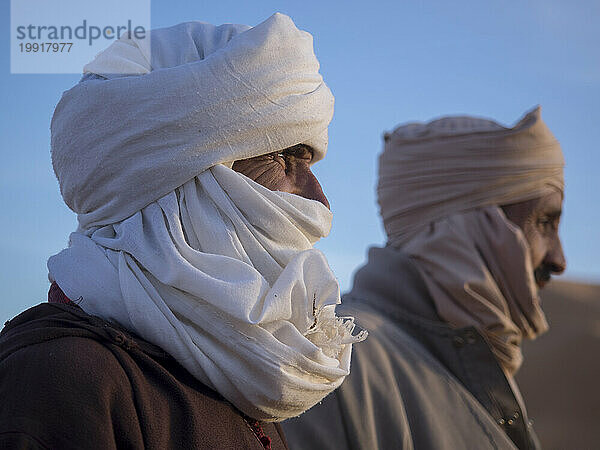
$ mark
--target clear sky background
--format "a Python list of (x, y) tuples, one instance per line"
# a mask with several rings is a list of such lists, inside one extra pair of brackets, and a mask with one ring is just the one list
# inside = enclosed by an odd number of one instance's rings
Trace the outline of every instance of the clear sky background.
[[(336, 97), (336, 110), (330, 129), (329, 154), (314, 167), (335, 212), (332, 234), (319, 244), (340, 280), (343, 291), (350, 287), (352, 273), (365, 259), (367, 247), (385, 243), (375, 199), (376, 167), (383, 132), (407, 121), (426, 120), (445, 114), (472, 114), (492, 118), (510, 126), (533, 105), (542, 104), (544, 119), (562, 145), (566, 160), (566, 197), (561, 231), (569, 267), (565, 277), (578, 280), (600, 282), (599, 206), (600, 127), (597, 109), (600, 103), (600, 2), (594, 0), (571, 2), (560, 0), (542, 0), (515, 2), (469, 1), (378, 1), (364, 2), (288, 1), (196, 1), (152, 0), (152, 27), (163, 27), (190, 20), (256, 25), (277, 11), (291, 15), (298, 27), (313, 33), (316, 53), (321, 63), (321, 72)], [(69, 233), (76, 228), (76, 217), (62, 202), (50, 162), (50, 119), (61, 94), (80, 79), (75, 75), (10, 75), (9, 1), (2, 0), (0, 22), (3, 32), (0, 54), (0, 119), (2, 160), (0, 166), (0, 283), (3, 293), (0, 303), (0, 320), (4, 321), (27, 307), (44, 301), (48, 287), (46, 259), (66, 246)]]

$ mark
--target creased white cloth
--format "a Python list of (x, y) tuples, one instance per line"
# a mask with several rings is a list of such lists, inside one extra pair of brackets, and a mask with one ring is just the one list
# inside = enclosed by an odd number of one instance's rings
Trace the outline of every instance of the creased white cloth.
[(541, 109), (537, 107), (528, 113), (511, 129), (489, 120), (472, 117), (445, 117), (426, 124), (415, 123), (402, 126), (386, 135), (385, 149), (380, 158), (378, 197), (389, 245), (409, 255), (423, 276), (440, 317), (454, 327), (476, 326), (487, 337), (497, 358), (509, 375), (515, 374), (522, 361), (521, 342), (523, 337), (532, 339), (548, 329), (535, 284), (529, 247), (520, 229), (506, 218), (499, 206), (537, 198), (564, 188), (563, 170), (564, 160), (560, 146), (541, 118)]
[[(254, 156), (323, 136), (331, 115), (332, 97), (320, 78), (308, 34), (297, 30), (289, 18), (278, 14), (254, 28), (236, 35), (211, 55), (196, 54), (221, 64), (202, 69), (186, 63), (181, 71), (165, 71), (164, 85), (151, 83), (143, 87), (141, 79), (155, 74), (82, 82), (95, 84), (87, 95), (94, 97), (104, 92), (98, 85), (131, 79), (151, 109), (143, 107), (122, 127), (112, 122), (94, 122), (96, 140), (88, 140), (98, 154), (95, 169), (69, 157), (75, 150), (69, 146), (78, 140), (81, 122), (69, 123), (77, 109), (89, 119), (93, 116), (87, 108), (107, 99), (83, 98), (81, 92), (58, 105), (52, 130), (61, 130), (62, 139), (53, 139), (55, 166), (65, 200), (79, 213), (80, 228), (71, 235), (69, 247), (48, 260), (50, 275), (70, 299), (82, 298), (80, 306), (88, 313), (114, 321), (164, 349), (205, 385), (212, 387), (246, 414), (259, 420), (278, 421), (301, 414), (341, 384), (350, 369), (351, 343), (365, 338), (365, 332), (353, 337), (353, 319), (335, 317), (334, 308), (339, 301), (339, 286), (322, 253), (311, 246), (330, 231), (331, 213), (322, 203), (282, 192), (273, 192), (217, 162)], [(183, 56), (165, 58), (179, 63), (192, 52), (179, 42), (192, 42), (200, 49), (204, 42), (222, 37), (223, 28), (202, 24), (186, 24), (154, 34), (151, 43), (163, 52), (184, 52)], [(184, 90), (171, 100), (172, 85), (181, 85), (181, 78), (197, 80), (200, 75), (216, 86), (190, 92), (200, 106), (205, 96), (215, 103), (208, 109), (196, 108)], [(138, 97), (130, 95), (125, 84), (112, 86), (113, 94), (130, 99), (123, 114), (136, 112)], [(187, 144), (192, 128), (206, 122), (211, 138)], [(104, 63), (86, 66), (104, 75), (103, 64), (111, 68), (110, 50), (101, 55)], [(74, 171), (83, 164), (86, 182), (97, 181), (100, 186), (82, 184)], [(109, 97), (107, 111), (126, 105), (123, 100)], [(115, 57), (141, 59), (116, 48)], [(182, 137), (170, 132), (182, 124)], [(122, 177), (138, 176), (121, 186)], [(230, 83), (232, 74), (237, 73), (237, 82)], [(270, 86), (278, 78), (282, 86)], [(139, 203), (131, 195), (145, 197)], [(92, 131), (81, 131), (90, 138)], [(70, 128), (71, 140), (65, 143)], [(108, 200), (111, 192), (118, 198)]]
[[(314, 54), (311, 35), (296, 28), (290, 18), (281, 14), (276, 14), (254, 28), (237, 25), (216, 26), (199, 22), (184, 23), (173, 27), (152, 31), (150, 52), (147, 41), (129, 40), (116, 41), (85, 69), (108, 79), (87, 79), (65, 92), (56, 108), (52, 122), (52, 161), (65, 202), (75, 212), (82, 227), (110, 224), (124, 219), (214, 165), (277, 151), (301, 143), (309, 144), (314, 150), (314, 162), (324, 157), (327, 145), (327, 127), (332, 117), (334, 98), (318, 71), (319, 64)], [(117, 60), (119, 72), (146, 73), (138, 76), (113, 75)]]

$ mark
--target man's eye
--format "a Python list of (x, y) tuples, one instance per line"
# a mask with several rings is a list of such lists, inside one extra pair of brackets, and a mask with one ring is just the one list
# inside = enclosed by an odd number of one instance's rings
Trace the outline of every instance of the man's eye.
[(288, 161), (287, 155), (283, 152), (274, 152), (265, 156), (268, 160), (278, 164), (286, 171), (287, 171)]
[(286, 149), (283, 153), (287, 156), (296, 159), (310, 162), (313, 157), (313, 152), (311, 148), (304, 145), (298, 145)]
[(273, 161), (281, 165), (285, 172), (287, 174), (293, 165), (293, 161), (294, 155), (290, 154), (288, 151), (284, 150), (285, 151), (276, 152), (271, 154)]
[(545, 230), (548, 230), (557, 228), (558, 222), (559, 221), (546, 217), (538, 219), (537, 223), (539, 227)]

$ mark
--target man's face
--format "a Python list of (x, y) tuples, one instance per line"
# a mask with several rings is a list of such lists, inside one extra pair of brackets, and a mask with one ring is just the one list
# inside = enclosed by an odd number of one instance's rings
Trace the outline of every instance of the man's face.
[(509, 205), (501, 206), (508, 219), (521, 228), (529, 245), (536, 283), (541, 289), (550, 279), (552, 274), (560, 274), (566, 269), (566, 263), (558, 232), (562, 206), (562, 194), (557, 191), (539, 198)]
[(232, 168), (267, 188), (274, 191), (282, 191), (298, 195), (308, 199), (317, 200), (329, 208), (329, 204), (318, 181), (310, 169), (310, 163), (313, 157), (313, 150), (308, 146), (300, 144), (281, 151), (237, 161), (233, 164)]

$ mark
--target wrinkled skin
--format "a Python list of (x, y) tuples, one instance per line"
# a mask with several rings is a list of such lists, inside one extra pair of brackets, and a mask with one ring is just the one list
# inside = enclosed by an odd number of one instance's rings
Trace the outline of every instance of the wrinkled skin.
[(313, 150), (308, 146), (300, 144), (281, 151), (237, 161), (233, 164), (232, 169), (248, 177), (267, 188), (274, 191), (283, 191), (321, 202), (329, 209), (329, 203), (323, 192), (320, 184), (311, 170), (310, 166), (313, 156)]
[(538, 198), (501, 207), (509, 220), (521, 228), (529, 245), (536, 283), (542, 289), (554, 274), (561, 274), (566, 269), (566, 263), (558, 231), (561, 216), (563, 196), (559, 191)]

